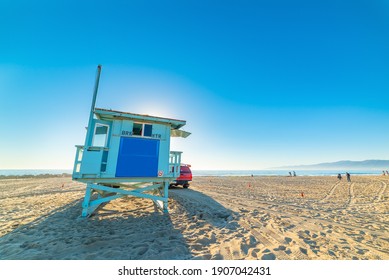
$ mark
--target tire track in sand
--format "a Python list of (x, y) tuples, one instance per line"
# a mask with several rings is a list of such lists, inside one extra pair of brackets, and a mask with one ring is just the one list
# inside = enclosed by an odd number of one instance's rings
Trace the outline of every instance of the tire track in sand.
[(324, 202), (330, 198), (333, 194), (336, 189), (340, 184), (342, 182), (337, 182), (339, 183), (334, 184), (330, 191), (329, 192), (323, 199), (319, 200), (320, 203)]
[[(240, 221), (240, 224), (256, 238), (260, 243), (264, 245), (266, 249), (268, 249), (272, 251), (276, 257), (278, 259), (282, 259), (286, 260), (291, 259), (288, 254), (284, 252), (279, 250), (277, 251), (273, 250), (276, 248), (280, 245), (284, 243), (284, 240), (271, 230), (264, 227), (261, 227), (261, 232), (255, 229), (249, 224), (251, 221), (245, 219)], [(253, 223), (256, 227), (260, 225), (257, 223)], [(277, 244), (271, 241), (271, 239), (274, 239), (277, 243)]]
[(376, 197), (373, 202), (380, 202), (382, 200), (382, 196), (383, 196), (386, 190), (387, 186), (387, 185), (384, 181), (378, 180), (381, 184), (382, 186)]
[[(334, 221), (324, 217), (313, 217), (303, 212), (311, 209), (307, 209), (299, 208), (299, 212), (294, 213), (288, 212), (290, 213), (283, 213), (283, 215), (289, 218), (293, 218), (299, 220), (305, 220), (315, 222), (323, 222), (329, 225), (336, 226), (344, 227), (349, 229), (362, 230), (370, 234), (374, 234), (380, 236), (386, 236), (385, 234), (376, 232), (362, 226), (348, 223)], [(273, 213), (278, 215), (281, 213), (277, 210), (273, 210), (266, 206), (272, 203), (268, 202), (258, 202), (254, 207), (248, 204), (246, 199), (242, 199), (242, 198), (227, 194), (222, 194), (218, 193), (217, 195), (221, 198), (220, 202), (234, 210), (237, 204), (241, 206), (246, 207), (246, 209), (261, 209), (269, 213)], [(212, 196), (212, 191), (205, 191), (208, 195)], [(282, 206), (289, 208), (293, 205), (286, 205), (286, 204)], [(238, 209), (235, 210), (238, 211)]]
[(346, 205), (346, 209), (347, 208), (351, 206), (354, 204), (355, 204), (355, 200), (354, 185), (356, 184), (352, 183), (349, 187), (349, 197), (348, 201)]
[(258, 231), (257, 230), (252, 228), (245, 220), (241, 220), (240, 223), (245, 229), (253, 234), (257, 239), (262, 244), (267, 247), (275, 247), (275, 244), (274, 244), (270, 241)]

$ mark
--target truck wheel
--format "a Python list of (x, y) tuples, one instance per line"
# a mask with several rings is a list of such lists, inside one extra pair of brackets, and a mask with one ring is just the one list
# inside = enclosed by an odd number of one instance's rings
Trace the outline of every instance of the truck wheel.
[(183, 185), (183, 188), (188, 188), (189, 186), (189, 184), (187, 183)]

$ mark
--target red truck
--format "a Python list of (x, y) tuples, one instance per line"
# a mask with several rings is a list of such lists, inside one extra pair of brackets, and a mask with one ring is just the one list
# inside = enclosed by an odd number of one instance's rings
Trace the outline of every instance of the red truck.
[(191, 165), (185, 164), (181, 164), (180, 169), (180, 176), (174, 181), (169, 185), (172, 186), (182, 185), (184, 189), (189, 187), (189, 182), (192, 181), (192, 175), (191, 168), (190, 170)]

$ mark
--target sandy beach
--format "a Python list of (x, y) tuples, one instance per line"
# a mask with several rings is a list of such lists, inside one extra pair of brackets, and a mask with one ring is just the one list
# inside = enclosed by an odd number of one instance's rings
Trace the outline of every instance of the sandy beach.
[(389, 260), (389, 176), (352, 176), (350, 183), (332, 176), (310, 177), (195, 177), (189, 189), (175, 188), (169, 190), (169, 215), (155, 211), (152, 201), (138, 198), (121, 198), (107, 204), (88, 219), (80, 218), (85, 185), (72, 181), (70, 177), (0, 179), (0, 259), (126, 259), (130, 260), (181, 259), (213, 259), (236, 260), (271, 259), (290, 260), (350, 260), (354, 259), (369, 260)]

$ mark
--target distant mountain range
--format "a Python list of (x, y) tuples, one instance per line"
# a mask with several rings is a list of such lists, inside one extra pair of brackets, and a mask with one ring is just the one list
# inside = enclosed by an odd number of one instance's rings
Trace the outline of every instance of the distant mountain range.
[(369, 170), (373, 169), (377, 170), (389, 170), (389, 160), (374, 160), (354, 161), (350, 161), (346, 160), (344, 161), (340, 161), (327, 163), (323, 163), (307, 165), (285, 166), (274, 168), (271, 169), (284, 169), (307, 170), (337, 170), (341, 169), (354, 170)]

